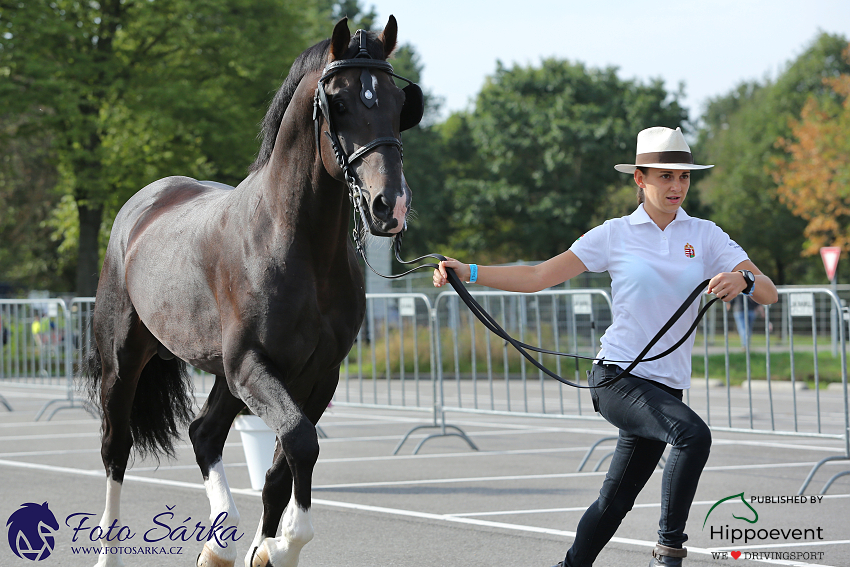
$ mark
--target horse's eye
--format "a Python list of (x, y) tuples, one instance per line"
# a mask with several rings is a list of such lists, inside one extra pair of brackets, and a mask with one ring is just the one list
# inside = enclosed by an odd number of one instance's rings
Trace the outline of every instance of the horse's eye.
[(343, 114), (346, 112), (346, 108), (343, 102), (339, 101), (335, 101), (332, 105), (335, 112), (335, 113), (339, 114)]

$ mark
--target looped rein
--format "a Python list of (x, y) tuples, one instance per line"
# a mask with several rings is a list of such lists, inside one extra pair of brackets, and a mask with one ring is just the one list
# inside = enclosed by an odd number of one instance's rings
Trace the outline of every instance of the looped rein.
[[(363, 193), (353, 174), (351, 163), (375, 148), (384, 145), (396, 146), (403, 158), (403, 146), (401, 140), (393, 137), (376, 138), (350, 154), (345, 153), (334, 126), (324, 85), (336, 73), (343, 69), (362, 68), (360, 100), (368, 108), (372, 108), (376, 101), (367, 69), (375, 69), (407, 82), (408, 86), (404, 87), (405, 99), (400, 118), (400, 130), (405, 130), (418, 124), (424, 114), (423, 95), (418, 85), (395, 73), (390, 62), (372, 59), (366, 49), (366, 37), (362, 30), (358, 30), (361, 51), (352, 59), (335, 60), (326, 66), (318, 82), (314, 98), (313, 118), (315, 126), (316, 146), (320, 147), (320, 119), (325, 118), (328, 128), (324, 133), (328, 138), (338, 164), (343, 172), (351, 200), (354, 206), (353, 237), (356, 248), (366, 264), (375, 274), (387, 279), (398, 279), (422, 268), (438, 268), (438, 264), (426, 263), (396, 275), (384, 275), (375, 270), (369, 262), (363, 245), (360, 222), (364, 232), (369, 225), (363, 206)], [(595, 361), (600, 359), (538, 348), (519, 341), (510, 336), (483, 308), (471, 295), (452, 269), (447, 269), (448, 280), (462, 300), (485, 327), (517, 349), (527, 360), (547, 375), (567, 385), (582, 389), (608, 386), (632, 371), (639, 363), (656, 360), (668, 355), (684, 343), (693, 332), (706, 311), (718, 298), (712, 299), (702, 308), (688, 332), (673, 346), (661, 354), (644, 358), (650, 350), (683, 314), (708, 285), (709, 280), (705, 280), (694, 290), (634, 361), (605, 360), (610, 363), (623, 363), (629, 365), (616, 376), (595, 386), (584, 386), (565, 379), (550, 371), (532, 356), (529, 351), (545, 354)], [(403, 265), (413, 264), (427, 258), (445, 261), (445, 257), (438, 254), (429, 254), (410, 261), (403, 261), (400, 257), (401, 242), (404, 229), (394, 236), (394, 247), (396, 259)]]
[[(532, 364), (550, 377), (564, 384), (581, 389), (591, 389), (609, 386), (631, 372), (639, 363), (654, 361), (669, 355), (681, 346), (692, 334), (707, 311), (718, 298), (714, 297), (703, 306), (689, 329), (675, 344), (660, 354), (649, 357), (645, 356), (684, 314), (690, 306), (703, 292), (708, 286), (710, 279), (706, 279), (697, 286), (633, 361), (606, 360), (603, 362), (627, 364), (617, 375), (594, 386), (584, 386), (566, 379), (551, 371), (531, 355), (529, 351), (544, 354), (567, 357), (595, 362), (603, 360), (597, 358), (539, 348), (514, 339), (499, 324), (477, 301), (464, 286), (453, 269), (447, 267), (446, 272), (448, 281), (461, 299), (480, 322), (490, 331), (510, 344)], [(428, 254), (410, 261), (404, 261), (398, 256), (402, 241), (397, 234), (394, 245), (397, 261), (403, 264), (413, 264), (429, 257), (445, 262), (445, 257), (439, 254)], [(422, 268), (439, 268), (438, 264), (427, 263), (395, 276), (385, 276), (375, 273), (389, 279), (395, 279)], [(367, 259), (366, 264), (374, 271)]]

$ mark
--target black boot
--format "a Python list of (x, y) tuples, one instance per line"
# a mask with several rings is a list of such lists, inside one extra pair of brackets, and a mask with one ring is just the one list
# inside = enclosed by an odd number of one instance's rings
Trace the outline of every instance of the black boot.
[(553, 567), (564, 567), (565, 565), (564, 561), (562, 561), (560, 562)]
[(648, 567), (682, 567), (682, 559), (687, 556), (687, 550), (684, 548), (672, 548), (657, 543), (652, 553), (653, 557)]

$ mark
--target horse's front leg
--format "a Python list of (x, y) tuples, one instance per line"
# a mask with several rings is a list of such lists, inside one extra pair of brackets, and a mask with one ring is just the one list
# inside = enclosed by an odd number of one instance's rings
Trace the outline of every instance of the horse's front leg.
[(239, 515), (226, 478), (222, 458), (222, 452), (232, 421), (239, 411), (245, 407), (244, 403), (230, 393), (224, 377), (218, 376), (202, 410), (190, 426), (189, 433), (195, 453), (197, 462), (201, 470), (211, 510), (210, 515), (211, 523), (221, 527), (205, 544), (197, 560), (197, 567), (233, 567), (237, 554), (232, 536), (239, 521)]
[[(246, 567), (295, 567), (298, 563), (301, 549), (312, 539), (314, 533), (311, 518), (309, 494), (306, 502), (297, 498), (294, 478), (278, 439), (273, 465), (266, 474), (266, 480), (263, 490), (263, 515), (245, 561)], [(291, 487), (292, 491), (288, 501), (285, 496)], [(280, 527), (280, 536), (275, 537)]]
[[(267, 474), (262, 496), (263, 504), (263, 516), (245, 560), (246, 567), (297, 567), (301, 549), (313, 538), (313, 528), (310, 514), (312, 472), (319, 455), (319, 444), (315, 427), (293, 399), (276, 369), (259, 355), (249, 355), (239, 368), (250, 369), (250, 375), (235, 384), (239, 395), (254, 413), (261, 417), (277, 434), (277, 446), (273, 463)], [(280, 527), (280, 537), (276, 536)]]

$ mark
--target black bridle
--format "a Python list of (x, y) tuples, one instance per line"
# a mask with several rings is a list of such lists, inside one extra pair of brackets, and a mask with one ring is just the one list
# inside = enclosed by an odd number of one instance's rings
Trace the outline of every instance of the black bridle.
[(424, 98), (421, 88), (415, 83), (395, 73), (391, 64), (384, 60), (373, 59), (366, 48), (367, 36), (363, 30), (357, 30), (354, 35), (359, 37), (359, 52), (353, 59), (341, 59), (330, 62), (324, 69), (318, 82), (314, 97), (313, 116), (317, 149), (320, 151), (321, 118), (326, 122), (328, 128), (324, 132), (328, 139), (338, 165), (342, 171), (349, 191), (349, 196), (354, 208), (354, 224), (353, 236), (358, 251), (365, 260), (365, 253), (362, 242), (366, 229), (370, 226), (364, 207), (363, 189), (355, 180), (352, 163), (379, 146), (389, 145), (397, 148), (403, 161), (403, 145), (400, 139), (390, 136), (377, 138), (348, 154), (344, 150), (333, 122), (325, 87), (325, 83), (339, 71), (354, 68), (361, 69), (360, 81), (361, 85), (360, 100), (370, 110), (377, 102), (377, 96), (372, 83), (370, 69), (378, 70), (409, 83), (402, 90), (405, 96), (400, 118), (400, 132), (418, 125), (424, 113)]

